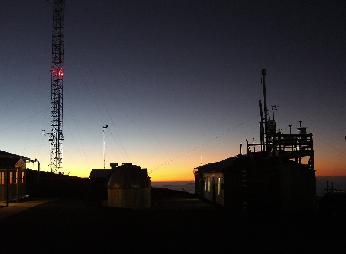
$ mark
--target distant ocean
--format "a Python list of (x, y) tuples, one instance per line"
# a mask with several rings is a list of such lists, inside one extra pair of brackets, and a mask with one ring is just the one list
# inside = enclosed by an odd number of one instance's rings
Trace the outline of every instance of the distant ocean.
[[(318, 196), (322, 196), (324, 195), (327, 181), (334, 184), (334, 188), (346, 191), (346, 176), (318, 176), (316, 179), (316, 192)], [(152, 182), (152, 186), (154, 187), (161, 188), (166, 188), (174, 190), (183, 191), (185, 191), (193, 194), (194, 192), (194, 181), (174, 181), (170, 182)]]
[(161, 188), (166, 188), (174, 190), (183, 191), (194, 194), (194, 187), (195, 189), (194, 181), (173, 181), (171, 182), (152, 182), (152, 187)]
[(341, 190), (346, 191), (346, 176), (318, 176), (316, 182), (316, 192), (318, 196), (323, 196), (325, 192), (324, 188), (325, 189), (327, 185), (327, 180), (329, 183), (329, 188), (331, 183), (333, 183), (334, 187), (338, 190)]

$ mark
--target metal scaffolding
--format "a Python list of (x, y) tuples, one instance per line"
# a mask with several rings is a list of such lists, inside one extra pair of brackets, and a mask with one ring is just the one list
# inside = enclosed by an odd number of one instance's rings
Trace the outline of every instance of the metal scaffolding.
[[(274, 112), (271, 119), (268, 113), (266, 94), (266, 80), (265, 80), (267, 72), (264, 68), (262, 71), (261, 83), (263, 87), (263, 95), (264, 105), (262, 105), (262, 100), (259, 100), (260, 116), (260, 143), (249, 143), (247, 140), (247, 153), (251, 153), (259, 151), (276, 156), (284, 157), (288, 159), (293, 160), (300, 164), (305, 164), (310, 169), (314, 170), (314, 158), (313, 137), (312, 133), (307, 133), (307, 128), (302, 126), (302, 121), (299, 121), (298, 133), (294, 134), (292, 132), (292, 124), (289, 125), (290, 133), (286, 134), (276, 128), (276, 123), (274, 115)], [(272, 110), (276, 110), (277, 106), (273, 104)]]
[(63, 33), (64, 25), (64, 0), (53, 0), (53, 18), (52, 41), (52, 51), (51, 74), (51, 129), (49, 141), (51, 146), (50, 157), (50, 167), (52, 172), (60, 172), (62, 169), (62, 161), (63, 153), (62, 144), (64, 139), (63, 132), (63, 92), (64, 64), (64, 31)]

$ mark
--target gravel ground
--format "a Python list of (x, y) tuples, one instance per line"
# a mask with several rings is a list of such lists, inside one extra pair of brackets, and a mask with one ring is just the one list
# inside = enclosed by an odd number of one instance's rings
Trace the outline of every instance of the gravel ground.
[(180, 192), (161, 190), (153, 194), (153, 209), (135, 211), (126, 209), (103, 207), (98, 204), (79, 199), (62, 199), (44, 203), (9, 217), (0, 220), (1, 236), (0, 253), (24, 252), (31, 253), (65, 253), (76, 252), (117, 253), (152, 252), (186, 252), (207, 251), (211, 253), (339, 253), (346, 253), (346, 243), (345, 220), (338, 218), (322, 218), (315, 216), (300, 218), (270, 218), (258, 217), (248, 218), (232, 215), (224, 209), (217, 208), (198, 200), (192, 195)]

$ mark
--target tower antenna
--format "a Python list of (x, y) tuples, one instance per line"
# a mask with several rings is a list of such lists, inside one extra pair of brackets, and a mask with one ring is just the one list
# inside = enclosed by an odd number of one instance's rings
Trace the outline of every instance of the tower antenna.
[(264, 125), (263, 108), (262, 102), (263, 101), (259, 100), (260, 116), (260, 137), (261, 151), (265, 150), (264, 149)]
[(108, 124), (104, 125), (106, 126), (102, 126), (103, 143), (103, 164), (105, 170), (106, 153), (106, 142), (105, 135), (105, 131), (108, 127)]
[(51, 172), (60, 172), (62, 169), (62, 161), (63, 153), (62, 144), (64, 139), (63, 130), (63, 90), (64, 68), (64, 10), (65, 0), (53, 0), (53, 16), (52, 39), (52, 47), (51, 78), (51, 129), (49, 141), (51, 146), (50, 157), (50, 164)]
[(261, 83), (263, 87), (263, 91), (264, 115), (264, 126), (265, 142), (264, 149), (266, 152), (267, 148), (267, 135), (268, 123), (267, 125), (268, 120), (268, 116), (267, 99), (266, 84), (266, 80), (265, 80), (267, 72), (266, 73), (266, 69), (262, 69), (261, 73), (262, 75), (261, 79)]

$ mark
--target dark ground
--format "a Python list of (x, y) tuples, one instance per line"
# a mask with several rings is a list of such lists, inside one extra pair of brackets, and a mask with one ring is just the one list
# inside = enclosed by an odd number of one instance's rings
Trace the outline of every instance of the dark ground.
[(166, 252), (170, 251), (195, 253), (202, 250), (212, 253), (346, 253), (346, 224), (344, 215), (332, 216), (322, 216), (318, 215), (299, 217), (248, 217), (233, 216), (224, 209), (218, 208), (198, 200), (192, 195), (186, 193), (161, 189), (153, 191), (153, 209), (137, 211), (125, 209), (102, 207), (98, 204), (80, 199), (62, 199), (44, 204), (30, 209), (19, 214), (0, 220), (1, 243), (0, 248), (0, 253), (35, 253), (39, 252), (52, 253), (79, 253), (88, 252), (103, 253)]

